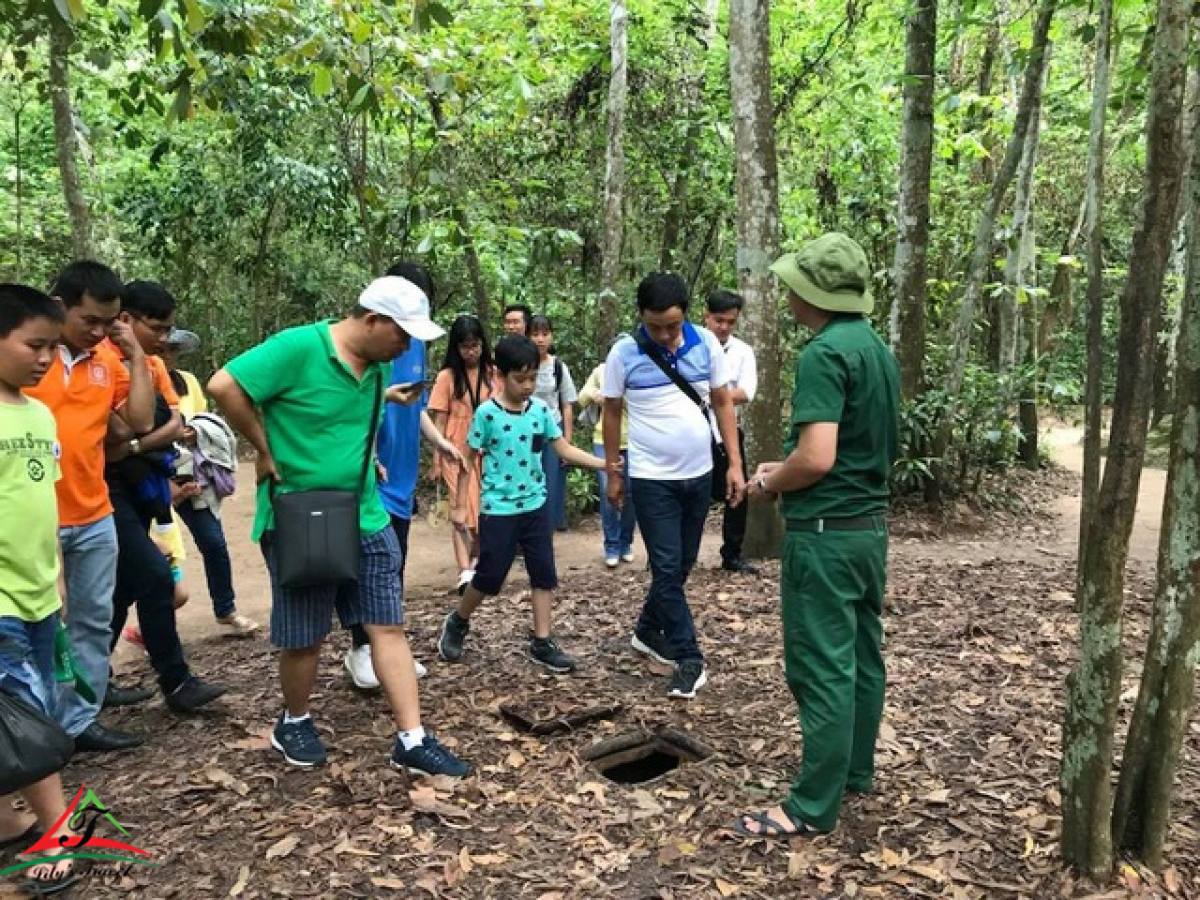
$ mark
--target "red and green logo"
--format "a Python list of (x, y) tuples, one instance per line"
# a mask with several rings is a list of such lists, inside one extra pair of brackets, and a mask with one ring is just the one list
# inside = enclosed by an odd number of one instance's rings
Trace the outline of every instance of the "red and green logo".
[[(102, 861), (89, 867), (89, 874), (125, 873), (134, 865), (158, 866), (148, 860), (150, 853), (130, 844), (100, 836), (97, 831), (102, 822), (107, 822), (123, 836), (128, 836), (128, 832), (93, 791), (87, 788), (85, 783), (81, 787), (64, 813), (49, 832), (21, 854), (23, 861), (0, 871), (1, 876), (31, 869), (29, 876), (35, 880), (53, 880), (61, 870), (59, 864), (71, 860), (89, 860)], [(72, 834), (55, 836), (65, 822), (69, 822)], [(57, 850), (67, 851), (50, 856), (40, 855)]]

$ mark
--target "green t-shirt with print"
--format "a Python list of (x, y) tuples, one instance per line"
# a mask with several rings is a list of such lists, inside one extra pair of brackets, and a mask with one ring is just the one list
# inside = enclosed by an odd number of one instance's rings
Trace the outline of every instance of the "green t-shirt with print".
[(836, 458), (832, 469), (821, 479), (806, 489), (784, 493), (782, 500), (782, 515), (791, 519), (846, 518), (887, 512), (890, 496), (890, 474), (898, 449), (899, 371), (894, 356), (862, 315), (836, 315), (807, 345), (798, 359), (792, 405), (792, 427), (784, 449), (789, 454), (795, 449), (801, 426), (813, 423), (838, 423)]
[(547, 489), (541, 461), (542, 452), (546, 444), (562, 436), (562, 431), (549, 407), (538, 398), (530, 398), (521, 412), (510, 411), (493, 398), (479, 407), (473, 418), (467, 444), (483, 456), (481, 503), (481, 513), (488, 515), (514, 515), (539, 509), (546, 501)]
[[(378, 383), (386, 390), (389, 367), (384, 363), (371, 364), (360, 379), (336, 353), (330, 332), (329, 321), (286, 329), (229, 362), (225, 368), (261, 410), (267, 441), (280, 477), (277, 492), (312, 490), (358, 490), (368, 435), (374, 433), (379, 423), (370, 421)], [(373, 534), (387, 527), (390, 521), (378, 494), (375, 467), (370, 464), (360, 500), (360, 528), (364, 534)], [(252, 539), (257, 540), (274, 525), (267, 483), (259, 485)]]
[(59, 570), (58, 542), (59, 526), (55, 484), (58, 479), (60, 449), (56, 435), (56, 423), (52, 413), (43, 403), (27, 397), (25, 402), (17, 404), (0, 403), (0, 572), (0, 617), (14, 617), (26, 622), (40, 622), (62, 607), (57, 588)]

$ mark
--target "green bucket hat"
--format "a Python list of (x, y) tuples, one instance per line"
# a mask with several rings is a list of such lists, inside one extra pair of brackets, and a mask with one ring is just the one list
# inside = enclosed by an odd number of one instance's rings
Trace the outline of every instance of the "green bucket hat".
[(831, 312), (870, 313), (873, 307), (873, 301), (869, 287), (871, 275), (866, 255), (861, 246), (845, 234), (830, 232), (814, 240), (797, 252), (786, 254), (770, 266), (770, 270), (803, 299), (814, 307)]

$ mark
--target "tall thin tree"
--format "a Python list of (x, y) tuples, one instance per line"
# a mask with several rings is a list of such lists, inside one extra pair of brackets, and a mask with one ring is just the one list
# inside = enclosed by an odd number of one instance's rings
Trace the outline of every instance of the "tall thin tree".
[(1159, 326), (1159, 306), (1184, 168), (1182, 121), (1191, 0), (1159, 0), (1146, 140), (1147, 149), (1142, 208), (1130, 247), (1131, 266), (1121, 296), (1117, 368), (1107, 460), (1086, 542), (1080, 548), (1077, 601), (1080, 609), (1080, 660), (1068, 678), (1068, 702), (1062, 737), (1063, 857), (1090, 877), (1108, 877), (1113, 863), (1111, 774), (1122, 671), (1121, 631), (1125, 569), (1144, 455), (1151, 399), (1154, 348)]
[(596, 348), (598, 356), (603, 356), (619, 328), (621, 310), (619, 302), (620, 262), (624, 231), (623, 222), (623, 204), (625, 177), (624, 126), (628, 89), (627, 81), (628, 19), (625, 0), (610, 0), (610, 74), (607, 119), (606, 169), (604, 187), (604, 223), (601, 268), (601, 290), (599, 300), (599, 314), (596, 321)]
[(78, 167), (78, 138), (70, 86), (71, 54), (75, 39), (73, 26), (52, 11), (48, 16), (50, 26), (49, 91), (53, 116), (56, 155), (62, 188), (67, 207), (72, 237), (72, 252), (76, 258), (92, 258), (95, 254), (92, 219), (89, 206), (81, 184)]
[[(758, 395), (745, 414), (748, 460), (777, 459), (782, 451), (779, 322), (777, 288), (768, 267), (778, 254), (780, 238), (779, 186), (772, 95), (770, 55), (770, 0), (729, 0), (730, 81), (734, 123), (738, 209), (737, 218), (737, 264), (739, 288), (745, 300), (743, 334), (756, 353), (760, 373)], [(756, 504), (750, 510), (744, 549), (748, 557), (778, 556), (783, 526), (774, 505)]]
[(897, 213), (898, 231), (894, 262), (895, 296), (890, 319), (891, 345), (900, 367), (902, 397), (913, 399), (923, 389), (926, 330), (926, 274), (929, 234), (931, 178), (933, 154), (935, 74), (937, 42), (937, 0), (916, 0), (906, 23), (906, 56), (903, 93), (903, 128), (900, 169), (900, 188)]

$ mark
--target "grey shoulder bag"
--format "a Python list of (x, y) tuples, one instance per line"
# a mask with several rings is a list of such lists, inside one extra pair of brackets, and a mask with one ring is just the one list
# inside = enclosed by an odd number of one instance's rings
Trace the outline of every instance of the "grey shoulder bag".
[(377, 370), (374, 400), (357, 490), (313, 490), (279, 493), (271, 485), (271, 500), (274, 517), (273, 549), (279, 583), (286, 588), (329, 586), (358, 581), (361, 550), (360, 500), (366, 488), (367, 476), (373, 453), (383, 390), (381, 373)]

